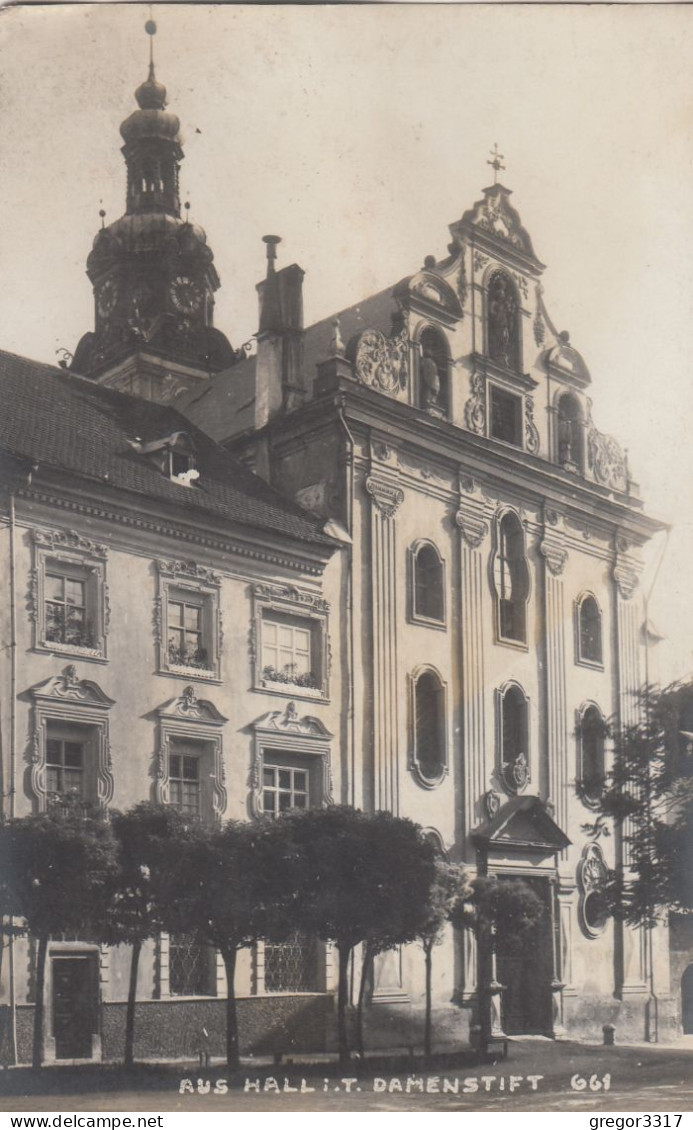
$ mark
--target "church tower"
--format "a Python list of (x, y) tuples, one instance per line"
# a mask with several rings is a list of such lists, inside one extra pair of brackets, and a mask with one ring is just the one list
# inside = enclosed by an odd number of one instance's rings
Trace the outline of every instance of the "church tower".
[(235, 354), (225, 336), (213, 327), (214, 294), (220, 283), (203, 229), (180, 215), (179, 169), (183, 155), (179, 118), (166, 109), (166, 89), (155, 77), (152, 45), (157, 26), (150, 19), (145, 26), (150, 38), (149, 75), (135, 92), (137, 107), (120, 127), (127, 170), (126, 213), (108, 226), (103, 221), (87, 260), (87, 273), (94, 290), (95, 328), (80, 339), (71, 367), (74, 371), (109, 386), (163, 403), (234, 363)]

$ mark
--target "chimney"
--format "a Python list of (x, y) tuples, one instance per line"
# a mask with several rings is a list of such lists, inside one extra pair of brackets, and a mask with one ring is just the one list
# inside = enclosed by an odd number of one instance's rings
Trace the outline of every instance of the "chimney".
[(281, 237), (269, 235), (262, 237), (267, 249), (267, 276), (257, 287), (259, 299), (259, 325), (256, 367), (256, 427), (261, 427), (279, 414), (291, 411), (303, 404), (306, 398), (302, 368), (303, 354), (303, 313), (302, 292), (303, 270), (295, 263), (276, 272), (275, 265), (276, 249)]

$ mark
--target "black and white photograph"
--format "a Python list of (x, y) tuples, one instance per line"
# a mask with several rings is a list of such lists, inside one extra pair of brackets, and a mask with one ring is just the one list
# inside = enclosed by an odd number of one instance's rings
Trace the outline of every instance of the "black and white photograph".
[(0, 1111), (140, 1112), (142, 1127), (218, 1112), (575, 1112), (594, 1130), (601, 1112), (662, 1112), (658, 1125), (677, 1128), (693, 1108), (693, 90), (693, 7), (686, 4), (254, 4), (25, 3), (0, 7), (0, 755)]

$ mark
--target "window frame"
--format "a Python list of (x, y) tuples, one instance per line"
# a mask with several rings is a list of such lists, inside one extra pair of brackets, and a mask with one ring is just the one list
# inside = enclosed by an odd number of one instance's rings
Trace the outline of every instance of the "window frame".
[[(166, 561), (160, 560), (156, 562), (158, 578), (158, 593), (155, 605), (155, 634), (157, 649), (157, 668), (160, 673), (182, 678), (221, 683), (221, 657), (223, 642), (223, 631), (220, 604), (221, 577), (212, 570), (193, 561)], [(200, 608), (201, 635), (208, 661), (204, 666), (173, 662), (169, 645), (170, 605), (180, 603)]]
[[(251, 655), (253, 686), (255, 690), (282, 697), (329, 701), (330, 657), (328, 626), (329, 603), (316, 594), (290, 586), (270, 585), (255, 585), (252, 591), (253, 609), (251, 627)], [(311, 670), (314, 656), (319, 670), (316, 680), (317, 686), (302, 685), (294, 682), (273, 679), (265, 675), (266, 666), (263, 662), (265, 646), (264, 633), (264, 624), (270, 621), (281, 625), (282, 621), (289, 626), (304, 628), (310, 632), (311, 644)]]
[[(299, 717), (294, 702), (289, 702), (284, 710), (271, 711), (257, 719), (252, 725), (253, 735), (253, 745), (250, 778), (249, 810), (251, 816), (260, 817), (264, 815), (263, 798), (263, 784), (265, 761), (273, 767), (307, 768), (309, 773), (309, 807), (320, 807), (334, 803), (331, 758), (331, 743), (334, 737), (326, 728), (320, 719), (310, 716)], [(285, 758), (285, 766), (280, 765)]]
[[(516, 796), (522, 794), (531, 782), (531, 700), (520, 683), (515, 680), (509, 680), (496, 689), (496, 775), (506, 793), (511, 796)], [(526, 764), (526, 779), (522, 782), (510, 778), (506, 768), (512, 764), (505, 761), (504, 732), (504, 700), (509, 692), (521, 695), (523, 700), (524, 708), (524, 738), (527, 751), (519, 750), (524, 755)]]
[[(525, 450), (524, 420), (525, 416), (525, 398), (523, 393), (507, 387), (499, 382), (489, 379), (487, 383), (488, 413), (488, 435), (490, 439), (504, 444), (517, 450)], [(493, 425), (493, 408), (494, 394), (505, 397), (514, 402), (516, 409), (516, 416), (517, 442), (494, 434)]]
[[(531, 601), (531, 572), (529, 565), (525, 530), (521, 519), (515, 510), (506, 508), (497, 517), (494, 527), (494, 550), (490, 560), (491, 578), (494, 595), (495, 616), (495, 642), (500, 645), (512, 647), (525, 651), (529, 650), (528, 637), (529, 612)], [(517, 522), (517, 534), (521, 542), (521, 553), (518, 559), (523, 575), (521, 579), (524, 586), (524, 595), (514, 601), (503, 599), (499, 587), (498, 576), (503, 560), (511, 561), (503, 554), (503, 523), (510, 518)], [(503, 634), (503, 603), (523, 606), (523, 636), (519, 638)]]
[[(429, 790), (439, 787), (447, 776), (449, 768), (449, 743), (447, 705), (447, 684), (437, 669), (433, 665), (426, 664), (419, 666), (411, 672), (408, 677), (410, 723), (409, 728), (409, 768), (420, 786)], [(427, 676), (433, 676), (438, 682), (437, 696), (438, 700), (437, 707), (439, 731), (441, 746), (439, 753), (439, 771), (436, 777), (430, 777), (423, 771), (418, 746), (417, 707), (417, 688), (421, 678)]]
[[(408, 551), (409, 563), (409, 619), (413, 623), (443, 631), (447, 630), (447, 597), (446, 574), (446, 562), (435, 543), (429, 539), (419, 539), (410, 546)], [(433, 550), (438, 558), (442, 609), (442, 618), (428, 617), (417, 609), (417, 592), (418, 558), (420, 552), (427, 548)]]
[(158, 976), (158, 983), (156, 995), (157, 999), (167, 999), (180, 1001), (213, 999), (223, 995), (222, 979), (223, 975), (223, 961), (220, 954), (211, 946), (207, 947), (201, 946), (209, 951), (209, 985), (211, 990), (209, 993), (188, 995), (172, 993), (170, 983), (170, 965), (171, 935), (162, 931), (157, 940), (157, 958), (156, 965)]
[[(107, 641), (109, 621), (109, 608), (106, 569), (108, 553), (107, 547), (72, 530), (57, 530), (35, 529), (33, 533), (33, 562), (30, 591), (30, 613), (34, 626), (33, 646), (37, 650), (54, 654), (103, 662), (107, 661)], [(84, 583), (85, 623), (89, 625), (93, 638), (89, 645), (48, 639), (48, 619), (47, 615), (48, 591), (47, 579), (49, 575), (56, 575)]]
[(112, 799), (114, 788), (113, 771), (109, 740), (108, 712), (115, 703), (96, 684), (88, 680), (79, 680), (74, 666), (67, 666), (62, 675), (50, 678), (30, 689), (33, 705), (33, 729), (31, 741), (30, 785), (39, 812), (45, 812), (51, 805), (61, 801), (53, 798), (48, 787), (48, 764), (47, 760), (48, 740), (73, 740), (73, 734), (85, 745), (83, 775), (84, 785), (80, 804), (105, 810)]
[(170, 700), (157, 710), (159, 733), (155, 772), (155, 799), (157, 803), (171, 805), (171, 756), (177, 756), (176, 745), (183, 747), (190, 753), (181, 755), (198, 757), (200, 765), (199, 811), (196, 817), (203, 823), (220, 823), (227, 806), (226, 776), (223, 755), (222, 728), (227, 720), (208, 699), (198, 699), (193, 686), (187, 686), (179, 697)]
[[(283, 711), (271, 711), (257, 719), (252, 725), (253, 743), (250, 777), (249, 810), (251, 817), (264, 818), (264, 767), (304, 769), (308, 772), (308, 808), (334, 804), (331, 758), (331, 744), (333, 737), (319, 718), (307, 715), (299, 718), (294, 702), (289, 702)], [(331, 948), (314, 943), (314, 977), (316, 988), (304, 991), (311, 994), (321, 993), (328, 982), (331, 962)], [(297, 995), (293, 990), (267, 990), (265, 982), (265, 942), (259, 941), (254, 948), (254, 993), (264, 995)]]
[[(583, 703), (576, 713), (576, 772), (575, 785), (577, 794), (584, 805), (592, 810), (598, 809), (600, 802), (600, 796), (606, 784), (606, 743), (607, 729), (606, 720), (602, 710), (596, 702), (590, 700)], [(587, 716), (593, 713), (598, 717), (601, 741), (600, 755), (601, 759), (601, 772), (599, 776), (602, 783), (599, 795), (593, 795), (585, 786), (586, 779), (584, 773), (585, 764), (584, 741), (586, 729), (585, 725)]]
[[(579, 595), (575, 602), (575, 660), (576, 664), (598, 670), (604, 670), (604, 619), (600, 603), (593, 592), (586, 590)], [(600, 659), (593, 659), (584, 654), (582, 642), (582, 620), (583, 606), (587, 600), (593, 601), (598, 614), (599, 628), (599, 647)]]
[[(566, 469), (574, 469), (576, 473), (584, 476), (585, 470), (586, 424), (584, 407), (577, 393), (570, 388), (562, 387), (556, 394), (554, 411), (555, 415), (555, 461), (559, 467)], [(561, 424), (563, 418), (571, 423), (571, 431), (574, 437), (576, 449), (571, 460), (561, 459), (562, 449)], [(565, 400), (573, 406), (573, 413), (569, 415), (562, 414), (561, 407)]]

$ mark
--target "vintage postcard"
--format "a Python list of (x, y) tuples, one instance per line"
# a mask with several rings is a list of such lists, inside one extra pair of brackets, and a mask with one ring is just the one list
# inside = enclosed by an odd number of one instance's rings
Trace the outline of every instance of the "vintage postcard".
[(693, 555), (692, 100), (693, 9), (686, 5), (19, 3), (0, 9), (0, 165), (4, 214), (0, 277), (0, 567), (6, 582), (0, 616), (0, 744), (2, 751), (0, 1042), (5, 1111), (55, 1110), (173, 1112), (641, 1110), (680, 1120), (693, 1095), (693, 897), (689, 889), (693, 720), (690, 565)]

